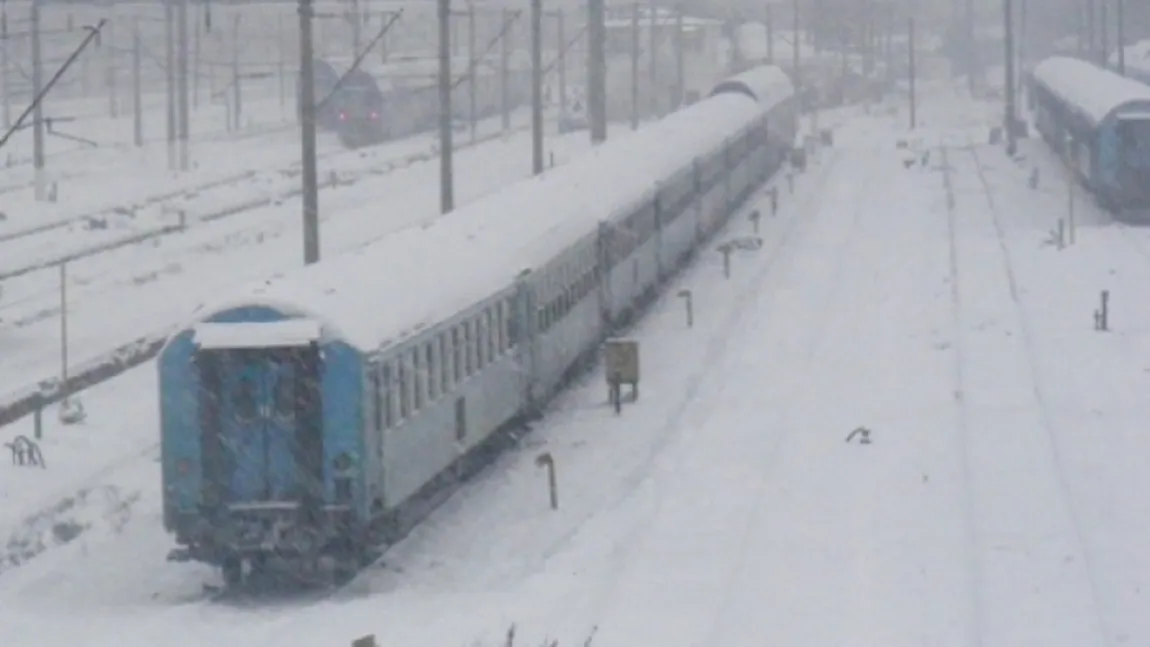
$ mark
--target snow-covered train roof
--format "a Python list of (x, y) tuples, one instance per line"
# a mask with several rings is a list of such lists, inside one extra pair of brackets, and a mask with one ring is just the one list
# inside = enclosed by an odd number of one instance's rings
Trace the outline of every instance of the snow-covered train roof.
[(524, 271), (537, 269), (579, 239), (594, 232), (598, 222), (620, 214), (701, 153), (718, 146), (762, 113), (762, 107), (742, 95), (732, 94), (706, 99), (644, 128), (609, 141), (565, 165), (507, 187), (442, 217), (429, 218), (423, 225), (402, 230), (345, 254), (236, 289), (235, 293), (196, 310), (193, 324), (211, 319), (215, 314), (245, 306), (269, 306), (289, 317), (305, 317), (321, 322), (326, 339), (338, 338), (365, 352), (380, 348), (445, 319), (508, 286)]
[(1094, 125), (1100, 124), (1122, 107), (1134, 104), (1144, 104), (1150, 106), (1150, 87), (1085, 61), (1068, 57), (1053, 57), (1040, 62), (1033, 70), (1033, 78), (1051, 92), (1069, 104)]
[(757, 101), (766, 111), (783, 100), (793, 95), (794, 91), (793, 84), (786, 72), (776, 66), (759, 66), (745, 71), (716, 85), (710, 96), (733, 92), (741, 93)]

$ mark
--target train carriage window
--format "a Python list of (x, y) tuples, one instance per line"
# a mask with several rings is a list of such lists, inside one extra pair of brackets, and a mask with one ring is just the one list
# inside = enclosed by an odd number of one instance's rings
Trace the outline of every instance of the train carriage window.
[(451, 334), (452, 339), (454, 378), (454, 383), (460, 383), (463, 379), (464, 362), (463, 357), (465, 349), (462, 341), (459, 327), (454, 327)]
[(411, 402), (412, 384), (410, 367), (407, 364), (405, 359), (401, 358), (397, 363), (400, 395), (399, 402), (399, 420), (405, 420), (410, 416), (411, 408)]
[(491, 362), (497, 357), (497, 326), (493, 324), (494, 319), (492, 309), (487, 307), (484, 315), (488, 352), (488, 361)]
[(495, 325), (496, 343), (497, 351), (500, 356), (504, 354), (507, 348), (506, 329), (506, 309), (505, 302), (501, 301), (496, 305), (496, 321)]
[(372, 370), (369, 375), (369, 389), (371, 394), (372, 410), (372, 427), (377, 433), (383, 429), (383, 406), (384, 394), (381, 388), (381, 377), (378, 371)]
[(518, 337), (519, 333), (518, 328), (519, 322), (517, 318), (517, 312), (512, 301), (508, 299), (507, 306), (507, 318), (506, 325), (507, 345), (508, 349), (514, 348), (518, 342)]
[(475, 371), (482, 371), (486, 364), (488, 364), (488, 347), (485, 340), (488, 335), (488, 331), (483, 324), (483, 315), (482, 313), (475, 316)]
[(447, 333), (441, 333), (438, 338), (438, 353), (440, 365), (440, 378), (442, 390), (445, 393), (450, 390), (451, 382), (450, 361), (451, 357), (448, 346), (447, 337)]
[(463, 324), (464, 344), (464, 375), (469, 376), (473, 375), (474, 365), (474, 357), (475, 349), (473, 327), (473, 321), (469, 320)]
[(384, 426), (390, 429), (395, 423), (395, 390), (393, 384), (392, 364), (386, 364), (382, 367), (381, 374), (381, 381), (382, 403)]
[(424, 347), (427, 377), (428, 402), (433, 401), (439, 396), (439, 386), (438, 379), (439, 371), (434, 350), (434, 343), (428, 343)]
[(413, 371), (413, 413), (422, 410), (425, 391), (425, 385), (427, 373), (419, 347), (415, 347), (410, 354)]

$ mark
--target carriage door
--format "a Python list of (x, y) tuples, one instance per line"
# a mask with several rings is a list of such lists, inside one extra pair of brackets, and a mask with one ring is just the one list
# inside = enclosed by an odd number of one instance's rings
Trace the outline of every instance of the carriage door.
[(318, 337), (318, 325), (305, 326), (306, 322), (294, 320), (271, 324), (249, 324), (243, 329), (234, 324), (202, 324), (197, 327), (198, 355), (203, 386), (201, 408), (204, 454), (215, 487), (221, 496), (212, 498), (224, 504), (299, 501), (321, 465), (316, 466), (316, 455), (322, 456), (318, 417), (320, 412), (317, 394), (318, 354), (312, 339)]
[(230, 502), (287, 501), (296, 495), (295, 476), (298, 472), (295, 462), (296, 418), (296, 370), (285, 351), (236, 349), (224, 352), (220, 389), (220, 442), (230, 474), (226, 475)]

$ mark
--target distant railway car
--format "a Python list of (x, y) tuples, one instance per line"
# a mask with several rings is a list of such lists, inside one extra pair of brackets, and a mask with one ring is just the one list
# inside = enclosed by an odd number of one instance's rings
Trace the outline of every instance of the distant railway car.
[(340, 99), (337, 105), (338, 112), (337, 117), (338, 122), (336, 130), (341, 142), (348, 148), (357, 148), (381, 143), (390, 134), (385, 126), (385, 97), (372, 75), (357, 69), (348, 72), (339, 90)]
[[(437, 84), (438, 60), (425, 58), (411, 59), (398, 58), (386, 64), (374, 65), (350, 72), (337, 91), (338, 122), (336, 129), (344, 146), (355, 148), (434, 129), (439, 111), (439, 98)], [(480, 61), (474, 66), (465, 58), (457, 57), (452, 60), (453, 73), (452, 112), (454, 120), (468, 122), (472, 117), (472, 101), (474, 97), (474, 119), (480, 119), (495, 115), (501, 110), (503, 98), (502, 77), (490, 61)], [(509, 109), (522, 105), (528, 95), (530, 63), (519, 56), (512, 56), (509, 62), (508, 95)]]
[(1036, 127), (1053, 149), (1062, 155), (1079, 179), (1095, 196), (1098, 202), (1121, 219), (1144, 220), (1150, 215), (1150, 87), (1084, 61), (1065, 57), (1053, 57), (1038, 63), (1030, 76), (1030, 105), (1034, 111)]
[(719, 85), (708, 97), (634, 133), (611, 140), (570, 163), (487, 196), (428, 226), (400, 232), (352, 252), (248, 286), (196, 311), (191, 322), (169, 340), (158, 359), (165, 526), (179, 545), (170, 559), (204, 561), (221, 567), (227, 585), (240, 585), (251, 570), (277, 566), (299, 574), (354, 572), (374, 550), (399, 538), (456, 482), (486, 463), (520, 421), (534, 417), (612, 329), (626, 322), (777, 168), (795, 142), (797, 119), (792, 89), (780, 70), (760, 67)]

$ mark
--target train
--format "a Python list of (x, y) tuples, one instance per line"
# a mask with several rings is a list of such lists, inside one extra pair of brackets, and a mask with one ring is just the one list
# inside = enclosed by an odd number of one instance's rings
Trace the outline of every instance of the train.
[[(364, 63), (353, 69), (348, 61), (318, 60), (313, 64), (317, 104), (317, 127), (334, 133), (346, 148), (359, 148), (435, 129), (437, 122), (439, 100), (437, 84), (438, 61), (432, 58), (396, 56), (386, 63)], [(468, 122), (497, 114), (503, 107), (504, 96), (498, 60), (482, 59), (473, 64), (465, 57), (452, 57), (452, 84), (453, 120)], [(530, 60), (524, 52), (515, 50), (509, 58), (506, 97), (509, 110), (525, 104), (530, 95)], [(473, 82), (475, 105), (472, 115), (472, 86)]]
[(1150, 87), (1088, 62), (1070, 57), (1051, 57), (1037, 64), (1029, 76), (1028, 104), (1034, 115), (1036, 128), (1053, 150), (1061, 155), (1078, 180), (1093, 194), (1097, 203), (1123, 221), (1146, 221), (1150, 216)]
[(204, 562), (220, 569), (226, 587), (241, 586), (263, 572), (287, 573), (308, 581), (348, 578), (420, 520), (452, 487), (489, 463), (574, 375), (591, 365), (608, 334), (636, 318), (664, 284), (792, 154), (799, 112), (790, 78), (780, 68), (763, 66), (717, 83), (709, 96), (650, 125), (601, 144), (570, 163), (506, 187), (419, 228), (401, 231), (345, 254), (247, 285), (197, 308), (158, 354), (163, 522), (175, 542), (169, 560)]

